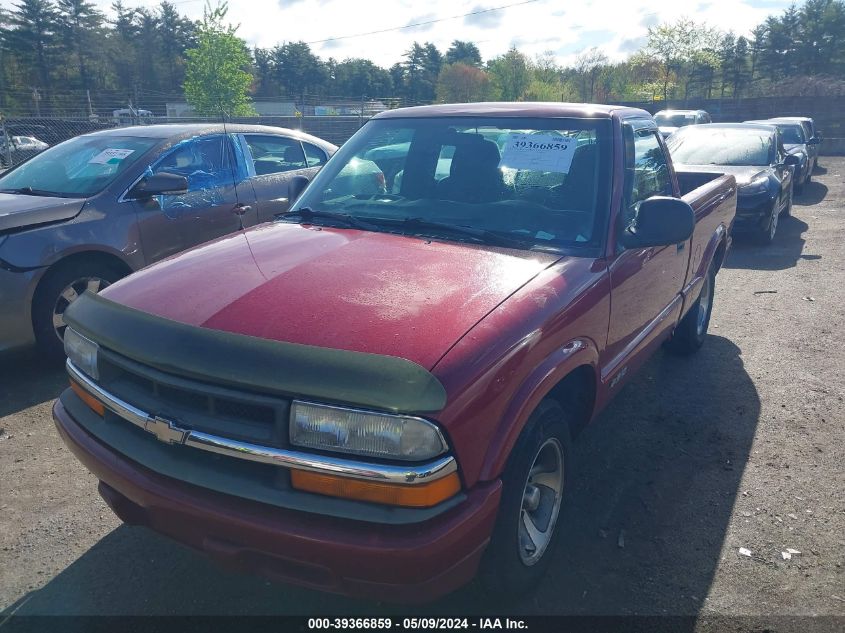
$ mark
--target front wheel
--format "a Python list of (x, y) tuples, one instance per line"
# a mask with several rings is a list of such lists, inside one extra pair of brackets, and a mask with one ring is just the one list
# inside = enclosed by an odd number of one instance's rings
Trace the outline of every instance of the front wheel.
[(502, 497), (492, 538), (481, 564), (480, 579), (487, 591), (499, 597), (512, 597), (526, 592), (539, 582), (550, 562), (561, 531), (558, 523), (571, 460), (571, 440), (565, 413), (559, 404), (552, 400), (544, 400), (538, 407), (529, 420), (512, 454), (504, 474)]
[(676, 328), (671, 339), (666, 343), (666, 347), (670, 352), (680, 355), (689, 355), (697, 351), (703, 345), (709, 326), (715, 292), (715, 270), (712, 264), (704, 278), (699, 298), (680, 322)]
[(32, 319), (37, 343), (42, 353), (50, 359), (61, 360), (64, 356), (63, 337), (66, 326), (63, 315), (68, 306), (85, 291), (98, 292), (123, 276), (115, 267), (94, 262), (79, 261), (61, 265), (48, 273), (37, 289), (32, 306)]

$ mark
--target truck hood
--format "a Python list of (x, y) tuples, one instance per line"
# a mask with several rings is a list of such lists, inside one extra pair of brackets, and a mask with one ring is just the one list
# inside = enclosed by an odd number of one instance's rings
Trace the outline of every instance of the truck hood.
[(756, 166), (736, 166), (714, 165), (684, 165), (678, 168), (684, 171), (696, 171), (714, 173), (727, 174), (734, 175), (738, 186), (748, 185), (756, 176), (768, 174), (768, 167)]
[(556, 255), (431, 240), (381, 233), (280, 223), (267, 224), (227, 237), (153, 265), (107, 288), (102, 296), (122, 304), (186, 324), (274, 340), (401, 357), (431, 369), (460, 337), (533, 277), (560, 258)]
[(81, 211), (86, 199), (47, 197), (19, 194), (0, 193), (0, 233), (30, 226), (68, 220), (76, 216)]

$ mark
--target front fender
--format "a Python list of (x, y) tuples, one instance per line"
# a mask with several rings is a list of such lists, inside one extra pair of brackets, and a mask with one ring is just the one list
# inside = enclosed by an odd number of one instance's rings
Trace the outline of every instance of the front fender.
[(500, 421), (493, 440), (489, 445), (480, 474), (481, 481), (489, 480), (499, 476), (504, 469), (510, 454), (533, 411), (558, 383), (578, 367), (589, 365), (598, 383), (598, 372), (599, 354), (595, 342), (586, 338), (575, 338), (556, 350), (531, 372), (522, 383)]

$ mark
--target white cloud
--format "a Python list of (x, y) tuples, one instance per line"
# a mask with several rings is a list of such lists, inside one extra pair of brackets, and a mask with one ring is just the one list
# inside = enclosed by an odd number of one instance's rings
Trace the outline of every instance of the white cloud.
[[(424, 5), (415, 0), (239, 0), (229, 0), (229, 19), (241, 25), (239, 33), (252, 46), (270, 47), (286, 41), (316, 42), (311, 46), (323, 57), (365, 57), (386, 68), (398, 62), (414, 40), (431, 41), (444, 52), (455, 38), (476, 42), (485, 60), (504, 53), (512, 42), (518, 42), (520, 50), (532, 57), (548, 50), (556, 51), (560, 63), (571, 62), (579, 51), (596, 45), (612, 59), (621, 59), (629, 55), (634, 44), (641, 43), (650, 25), (687, 17), (744, 35), (769, 15), (779, 14), (792, 0), (679, 0), (599, 0), (563, 4), (558, 0), (544, 0), (464, 18), (461, 14), (513, 3), (519, 0), (427, 0)], [(319, 41), (454, 16), (434, 24), (324, 42)], [(201, 18), (204, 0), (186, 0), (175, 5), (180, 12), (196, 19)], [(156, 7), (160, 0), (124, 0), (126, 5)], [(108, 15), (112, 0), (94, 0)], [(0, 0), (0, 6), (10, 7), (13, 0)]]

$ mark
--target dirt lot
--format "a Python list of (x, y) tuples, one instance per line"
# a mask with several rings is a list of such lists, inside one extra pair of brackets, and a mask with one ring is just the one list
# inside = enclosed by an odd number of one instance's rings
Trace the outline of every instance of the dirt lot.
[[(701, 353), (689, 360), (658, 354), (576, 444), (577, 477), (563, 521), (566, 537), (546, 582), (532, 595), (507, 607), (489, 603), (474, 585), (419, 611), (434, 613), (553, 613), (580, 614), (827, 615), (845, 623), (845, 412), (845, 273), (845, 158), (827, 158), (769, 249), (737, 244), (719, 277), (711, 333)], [(62, 370), (46, 368), (29, 352), (0, 357), (0, 606), (8, 614), (345, 614), (408, 613), (407, 609), (328, 596), (223, 571), (197, 554), (141, 528), (122, 526), (96, 494), (96, 483), (60, 443), (50, 417), (50, 403), (66, 383)], [(780, 553), (789, 547), (802, 552), (785, 561)], [(738, 548), (749, 548), (752, 557), (739, 555)]]

